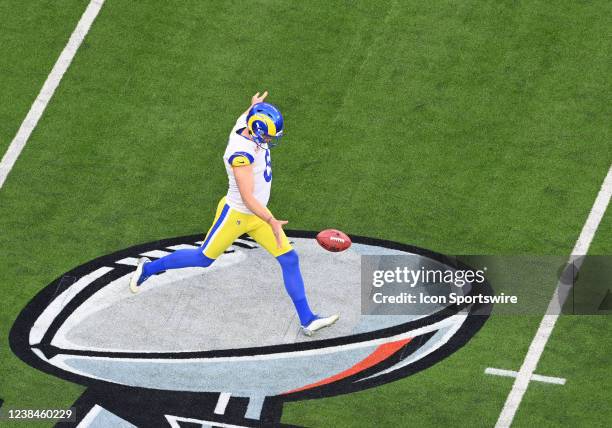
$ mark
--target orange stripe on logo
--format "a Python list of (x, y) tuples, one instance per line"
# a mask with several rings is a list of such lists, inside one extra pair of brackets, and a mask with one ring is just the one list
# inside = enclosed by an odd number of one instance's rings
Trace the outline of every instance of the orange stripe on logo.
[(367, 369), (379, 363), (392, 355), (405, 345), (410, 342), (413, 338), (409, 338), (398, 341), (387, 343), (379, 346), (369, 355), (364, 359), (348, 369), (337, 374), (314, 383), (283, 393), (284, 394), (288, 394), (309, 389), (331, 383), (343, 379)]

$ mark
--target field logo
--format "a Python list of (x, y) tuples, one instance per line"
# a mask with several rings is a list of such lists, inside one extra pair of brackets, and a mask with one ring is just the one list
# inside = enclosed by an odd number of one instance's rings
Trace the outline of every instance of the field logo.
[(363, 255), (412, 254), (449, 269), (457, 268), (448, 257), (408, 245), (352, 235), (353, 247), (342, 253), (327, 253), (317, 246), (314, 232), (287, 231), (299, 255), (311, 307), (323, 313), (340, 313), (340, 322), (310, 338), (301, 335), (291, 302), (285, 291), (278, 263), (246, 236), (238, 240), (209, 269), (191, 268), (168, 271), (150, 279), (138, 295), (131, 295), (127, 285), (139, 257), (158, 258), (175, 250), (200, 246), (201, 235), (174, 238), (132, 247), (94, 260), (67, 272), (43, 289), (20, 313), (9, 335), (12, 351), (32, 367), (88, 387), (74, 405), (80, 426), (110, 426), (128, 422), (137, 426), (227, 426), (242, 427), (280, 425), (284, 402), (351, 393), (402, 378), (432, 366), (464, 345), (482, 327), (490, 312), (490, 305), (447, 306), (423, 315), (361, 315), (361, 260)]

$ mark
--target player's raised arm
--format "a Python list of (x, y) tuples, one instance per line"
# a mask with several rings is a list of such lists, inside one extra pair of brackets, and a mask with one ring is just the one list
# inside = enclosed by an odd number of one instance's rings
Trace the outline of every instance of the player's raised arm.
[(274, 234), (278, 248), (282, 248), (282, 226), (288, 223), (288, 221), (276, 219), (271, 212), (258, 201), (253, 194), (254, 187), (253, 170), (252, 165), (246, 165), (244, 166), (236, 166), (232, 167), (242, 200), (249, 210), (270, 225)]
[(261, 94), (258, 92), (254, 95), (253, 95), (251, 100), (251, 104), (247, 110), (242, 115), (246, 115), (249, 111), (253, 105), (264, 101), (268, 94), (268, 93), (267, 89), (263, 94), (259, 95)]

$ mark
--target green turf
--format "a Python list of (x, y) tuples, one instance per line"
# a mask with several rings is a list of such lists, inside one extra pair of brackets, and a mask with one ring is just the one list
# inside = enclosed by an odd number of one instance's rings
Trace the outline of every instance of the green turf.
[(565, 386), (531, 382), (515, 421), (517, 427), (544, 427), (567, 426), (600, 427), (608, 426), (612, 416), (610, 401), (612, 394), (612, 385), (610, 381), (610, 356), (612, 352), (612, 316), (561, 316), (535, 373), (548, 376), (563, 377), (567, 379)]
[[(245, 108), (252, 93), (266, 89), (285, 114), (287, 134), (283, 146), (273, 151), (274, 181), (271, 209), (294, 229), (340, 228), (350, 233), (396, 240), (447, 253), (568, 255), (571, 250), (612, 159), (610, 144), (610, 103), (609, 20), (611, 8), (608, 2), (435, 2), (360, 2), (326, 1), (295, 3), (262, 0), (253, 2), (183, 3), (107, 2), (0, 194), (0, 243), (6, 263), (0, 264), (0, 275), (7, 290), (0, 306), (0, 334), (5, 337), (20, 309), (41, 288), (62, 273), (90, 259), (133, 244), (206, 230), (227, 183), (221, 157), (232, 122)], [(496, 420), (513, 380), (483, 375), (486, 366), (518, 370), (541, 317), (527, 317), (493, 317), (467, 346), (432, 368), (404, 380), (358, 394), (287, 404), (282, 421), (312, 426), (435, 426), (458, 423), (490, 427)], [(0, 345), (0, 394), (7, 406), (66, 407), (77, 398), (82, 388), (31, 369)], [(606, 365), (581, 365), (578, 350), (562, 363), (544, 353), (544, 375), (569, 377), (571, 369), (592, 382), (565, 386), (531, 385), (518, 421), (525, 425), (543, 420), (551, 413), (544, 388), (555, 388), (560, 407), (571, 393), (604, 398), (610, 386), (594, 375)], [(12, 137), (63, 44), (60, 36), (51, 49), (16, 68), (41, 70), (39, 80), (10, 84), (23, 100), (3, 112), (2, 140)], [(607, 321), (587, 321), (570, 336), (596, 346)], [(583, 420), (580, 402), (563, 413), (563, 423), (572, 426), (600, 422), (594, 414)], [(71, 16), (62, 20), (64, 35), (70, 32), (83, 8), (63, 3)], [(255, 25), (239, 11), (266, 10), (266, 20)], [(553, 346), (563, 349), (566, 320)], [(609, 242), (596, 242), (597, 252), (610, 252)], [(610, 237), (610, 214), (601, 229)], [(31, 31), (21, 36), (35, 45)], [(18, 16), (11, 17), (12, 28), (18, 27)]]
[(612, 255), (612, 213), (609, 209), (604, 216), (592, 243), (590, 250), (590, 254), (599, 255), (604, 255), (608, 256)]
[(27, 2), (16, 0), (1, 0), (0, 5), (0, 32), (1, 36), (0, 51), (0, 92), (2, 99), (0, 106), (0, 153), (3, 155), (26, 115), (69, 37), (84, 9), (84, 1), (74, 0), (55, 1), (51, 0)]

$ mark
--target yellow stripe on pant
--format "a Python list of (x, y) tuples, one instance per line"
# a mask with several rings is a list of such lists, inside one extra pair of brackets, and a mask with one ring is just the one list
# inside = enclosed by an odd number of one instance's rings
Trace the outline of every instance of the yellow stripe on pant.
[(246, 233), (252, 237), (260, 246), (264, 248), (275, 257), (277, 257), (292, 250), (292, 248), (285, 234), (282, 235), (282, 247), (278, 248), (272, 229), (268, 224), (254, 214), (248, 214), (242, 213), (231, 208), (227, 205), (224, 197), (219, 202), (213, 223), (207, 234), (202, 247), (204, 255), (212, 259), (216, 259), (240, 236)]

